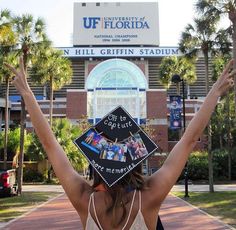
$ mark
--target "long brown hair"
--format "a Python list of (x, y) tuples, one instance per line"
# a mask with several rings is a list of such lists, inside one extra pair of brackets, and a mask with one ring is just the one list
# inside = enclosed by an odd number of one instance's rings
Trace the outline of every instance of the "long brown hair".
[[(107, 208), (106, 213), (108, 213), (112, 212), (112, 227), (117, 227), (125, 218), (127, 213), (125, 205), (128, 201), (127, 202), (126, 196), (127, 192), (137, 189), (137, 190), (141, 190), (144, 189), (144, 182), (145, 182), (144, 178), (142, 174), (142, 165), (140, 164), (111, 187), (107, 186), (103, 180), (98, 173), (94, 170), (94, 175), (93, 186), (95, 189), (98, 185), (103, 184), (106, 190), (110, 195), (112, 199), (111, 205)], [(117, 208), (119, 208), (122, 207), (122, 215), (120, 219), (117, 218)]]

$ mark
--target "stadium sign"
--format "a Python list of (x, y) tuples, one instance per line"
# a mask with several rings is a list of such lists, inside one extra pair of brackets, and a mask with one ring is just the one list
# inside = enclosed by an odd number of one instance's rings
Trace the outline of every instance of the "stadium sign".
[(73, 43), (74, 46), (89, 45), (152, 45), (159, 46), (159, 29), (158, 6), (158, 2), (129, 2), (113, 3), (109, 2), (97, 3), (78, 3), (74, 3), (74, 20)]
[(177, 56), (181, 55), (180, 51), (179, 51), (178, 47), (108, 47), (61, 47), (57, 49), (59, 49), (63, 51), (65, 57), (77, 57), (86, 58), (101, 57), (138, 57), (142, 58), (147, 57), (158, 57), (173, 56)]

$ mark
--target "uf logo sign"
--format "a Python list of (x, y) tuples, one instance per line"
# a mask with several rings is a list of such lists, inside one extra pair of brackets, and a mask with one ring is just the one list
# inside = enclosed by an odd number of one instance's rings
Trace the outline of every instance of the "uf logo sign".
[(83, 20), (84, 24), (84, 28), (89, 29), (91, 28), (94, 29), (96, 28), (96, 26), (100, 20), (100, 17), (84, 17)]

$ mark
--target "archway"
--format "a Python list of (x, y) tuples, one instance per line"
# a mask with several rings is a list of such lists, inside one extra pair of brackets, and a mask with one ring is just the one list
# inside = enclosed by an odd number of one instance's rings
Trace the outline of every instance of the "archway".
[(88, 92), (87, 96), (88, 96), (87, 112), (89, 120), (95, 123), (97, 122), (110, 111), (119, 105), (123, 106), (139, 124), (143, 123), (146, 118), (146, 98), (147, 80), (144, 74), (138, 66), (131, 62), (124, 59), (109, 59), (97, 65), (90, 73), (87, 79), (86, 88)]

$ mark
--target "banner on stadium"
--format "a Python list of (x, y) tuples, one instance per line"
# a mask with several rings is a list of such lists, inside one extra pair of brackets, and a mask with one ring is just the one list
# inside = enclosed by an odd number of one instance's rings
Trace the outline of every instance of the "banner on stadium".
[(182, 127), (182, 115), (181, 117), (182, 109), (182, 103), (181, 96), (170, 96), (170, 129), (181, 129)]

